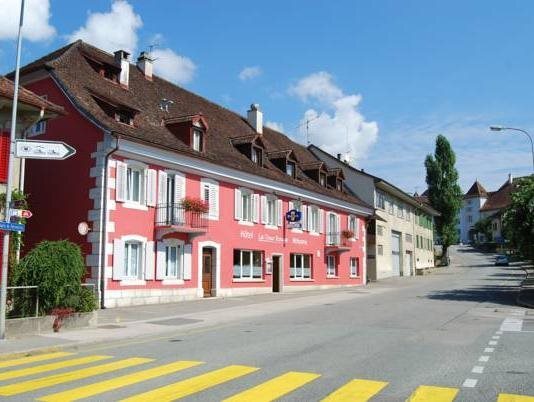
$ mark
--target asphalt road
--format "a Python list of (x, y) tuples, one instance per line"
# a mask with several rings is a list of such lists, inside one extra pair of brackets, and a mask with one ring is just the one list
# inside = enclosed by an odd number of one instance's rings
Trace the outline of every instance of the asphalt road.
[[(9, 374), (20, 367), (0, 368), (0, 395), (14, 394), (11, 400), (31, 400), (51, 394), (47, 400), (67, 400), (94, 394), (85, 400), (99, 401), (118, 400), (134, 396), (141, 400), (166, 400), (165, 391), (174, 397), (184, 395), (191, 401), (220, 401), (258, 386), (278, 376), (282, 377), (253, 393), (246, 393), (236, 400), (251, 401), (263, 400), (257, 395), (273, 398), (287, 391), (280, 401), (320, 401), (355, 378), (366, 381), (350, 383), (357, 395), (374, 395), (373, 401), (403, 401), (408, 399), (434, 401), (496, 401), (500, 394), (534, 395), (534, 312), (515, 306), (517, 286), (524, 273), (517, 267), (494, 267), (492, 258), (465, 247), (453, 252), (452, 266), (421, 277), (391, 279), (361, 288), (342, 289), (334, 292), (325, 292), (324, 303), (254, 316), (223, 324), (146, 339), (92, 345), (64, 351), (76, 353), (61, 359), (22, 365), (20, 371), (60, 362), (55, 371), (37, 372), (21, 372), (21, 377), (9, 378)], [(113, 356), (90, 364), (62, 367), (61, 362), (96, 355)], [(53, 385), (55, 380), (48, 378), (59, 373), (73, 373), (69, 381)], [(87, 367), (109, 365), (96, 376), (82, 376)], [(190, 367), (180, 370), (165, 365), (177, 361), (191, 361)], [(136, 358), (155, 359), (151, 361), (128, 360), (123, 368), (113, 366), (117, 360)], [(164, 376), (160, 370), (176, 370)], [(56, 393), (75, 389), (70, 395)], [(124, 377), (151, 368), (155, 370)], [(438, 388), (418, 388), (431, 385)], [(241, 367), (225, 368), (233, 364)], [(175, 388), (161, 388), (175, 384)], [(367, 400), (352, 398), (343, 400)]]

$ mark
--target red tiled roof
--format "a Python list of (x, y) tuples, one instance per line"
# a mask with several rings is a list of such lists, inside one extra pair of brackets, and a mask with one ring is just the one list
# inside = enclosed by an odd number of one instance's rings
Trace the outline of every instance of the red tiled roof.
[[(20, 86), (19, 85), (18, 102), (20, 102), (40, 109), (44, 109), (52, 113), (64, 115), (66, 113), (62, 106), (57, 105), (44, 99), (33, 92)], [(13, 99), (15, 86), (14, 82), (4, 77), (0, 77), (0, 96), (9, 99)]]
[(499, 210), (505, 208), (511, 204), (511, 199), (510, 194), (514, 188), (514, 184), (508, 180), (496, 191), (490, 193), (486, 201), (480, 210), (485, 211)]
[[(156, 76), (149, 81), (135, 65), (130, 65), (129, 84), (128, 89), (102, 77), (90, 64), (88, 59), (115, 66), (114, 56), (81, 41), (77, 41), (25, 66), (21, 71), (22, 74), (42, 68), (49, 70), (78, 106), (112, 132), (127, 138), (184, 154), (232, 168), (245, 171), (363, 206), (369, 208), (373, 208), (355, 196), (321, 186), (298, 169), (295, 180), (283, 172), (267, 159), (262, 167), (254, 163), (239, 151), (232, 143), (231, 138), (257, 135), (256, 131), (238, 114)], [(209, 124), (209, 129), (206, 133), (206, 145), (204, 154), (194, 151), (169, 130), (162, 122), (166, 119), (201, 114)], [(317, 163), (317, 158), (305, 147), (292, 141), (286, 135), (264, 126), (261, 140), (268, 156), (281, 151), (292, 150), (299, 164)], [(133, 126), (118, 122), (103, 111), (94, 98), (95, 93), (118, 104), (137, 111)], [(167, 111), (162, 110), (159, 106), (163, 98), (174, 101)]]
[(475, 197), (487, 197), (487, 192), (480, 182), (479, 184), (478, 180), (476, 180), (465, 195), (464, 198)]

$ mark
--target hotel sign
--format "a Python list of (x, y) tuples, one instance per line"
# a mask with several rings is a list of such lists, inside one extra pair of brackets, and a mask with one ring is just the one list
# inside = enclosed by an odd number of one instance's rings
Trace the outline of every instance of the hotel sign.
[(278, 235), (273, 235), (265, 233), (256, 235), (253, 231), (241, 230), (240, 233), (240, 238), (248, 240), (256, 240), (259, 242), (281, 244), (288, 241), (293, 244), (300, 245), (308, 245), (308, 240), (304, 239), (293, 237), (289, 239), (287, 237), (283, 237)]

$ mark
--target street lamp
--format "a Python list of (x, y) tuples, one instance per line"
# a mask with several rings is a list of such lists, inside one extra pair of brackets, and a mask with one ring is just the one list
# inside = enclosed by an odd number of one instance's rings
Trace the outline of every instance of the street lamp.
[(490, 130), (493, 131), (506, 131), (504, 130), (518, 131), (523, 133), (529, 138), (531, 145), (532, 158), (533, 170), (533, 174), (534, 172), (534, 143), (532, 138), (530, 134), (525, 130), (517, 128), (500, 126), (490, 126)]

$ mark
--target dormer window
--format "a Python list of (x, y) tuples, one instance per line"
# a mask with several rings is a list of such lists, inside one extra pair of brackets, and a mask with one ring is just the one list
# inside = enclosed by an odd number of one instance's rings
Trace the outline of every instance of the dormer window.
[(321, 186), (326, 187), (326, 174), (322, 173), (320, 173), (319, 182)]
[(198, 129), (194, 129), (193, 132), (193, 136), (192, 147), (195, 151), (202, 152), (203, 152), (203, 133), (202, 131)]
[(262, 166), (262, 152), (261, 148), (253, 146), (252, 145), (251, 158), (252, 162), (260, 166)]
[(115, 112), (115, 120), (121, 123), (126, 124), (132, 126), (133, 124), (133, 115), (126, 111), (122, 111), (120, 110)]
[(342, 180), (338, 179), (336, 182), (336, 188), (338, 191), (342, 191)]
[(295, 163), (293, 162), (288, 161), (286, 164), (286, 174), (291, 177), (294, 178), (295, 176)]

